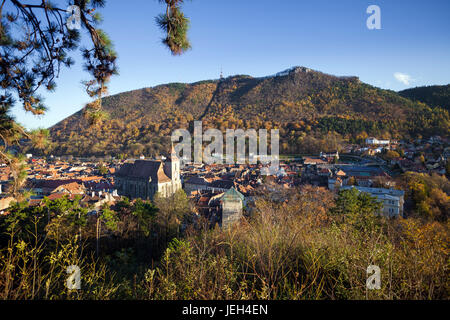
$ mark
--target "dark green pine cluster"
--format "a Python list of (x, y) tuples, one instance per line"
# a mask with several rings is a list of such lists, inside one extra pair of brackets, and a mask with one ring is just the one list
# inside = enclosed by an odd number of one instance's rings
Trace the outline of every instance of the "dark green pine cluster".
[(162, 39), (163, 44), (169, 48), (174, 55), (179, 55), (191, 48), (187, 35), (189, 27), (189, 19), (185, 17), (179, 6), (183, 3), (183, 0), (160, 0), (160, 2), (167, 4), (166, 14), (161, 14), (156, 17), (156, 24), (166, 33), (166, 37)]

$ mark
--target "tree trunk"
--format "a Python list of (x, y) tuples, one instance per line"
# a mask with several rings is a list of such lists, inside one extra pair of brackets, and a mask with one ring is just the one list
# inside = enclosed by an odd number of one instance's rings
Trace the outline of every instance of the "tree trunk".
[(96, 253), (97, 259), (99, 256), (99, 246), (100, 230), (100, 221), (98, 217), (98, 213), (97, 215), (96, 232)]

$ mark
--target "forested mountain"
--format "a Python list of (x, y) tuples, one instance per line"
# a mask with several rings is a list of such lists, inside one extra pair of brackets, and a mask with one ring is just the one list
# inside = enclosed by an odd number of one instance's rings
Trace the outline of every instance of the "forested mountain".
[(400, 95), (406, 98), (416, 101), (420, 101), (429, 105), (433, 107), (440, 107), (450, 111), (450, 84), (447, 85), (437, 86), (426, 86), (407, 89), (399, 92)]
[(326, 151), (339, 148), (343, 140), (357, 142), (370, 135), (386, 138), (400, 138), (420, 135), (424, 136), (436, 134), (447, 136), (449, 132), (449, 112), (440, 108), (431, 108), (424, 103), (411, 101), (392, 91), (383, 90), (361, 82), (357, 77), (339, 77), (301, 67), (296, 67), (272, 76), (259, 78), (243, 75), (229, 77), (225, 79), (204, 81), (190, 84), (174, 83), (122, 93), (104, 98), (103, 107), (110, 117), (94, 127), (88, 125), (81, 110), (51, 128), (52, 145), (54, 154), (95, 155), (156, 155), (170, 148), (170, 135), (176, 128), (192, 128), (194, 120), (203, 120), (204, 127), (231, 128), (280, 128), (281, 153), (304, 153)]

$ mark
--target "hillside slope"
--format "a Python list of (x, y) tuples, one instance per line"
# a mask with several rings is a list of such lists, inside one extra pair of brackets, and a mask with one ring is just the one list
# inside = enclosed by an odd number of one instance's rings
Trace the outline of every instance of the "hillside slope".
[(450, 84), (446, 85), (438, 86), (426, 86), (407, 89), (399, 92), (400, 95), (406, 98), (408, 98), (414, 101), (420, 101), (429, 105), (433, 107), (440, 107), (450, 111)]
[(110, 118), (94, 128), (88, 126), (80, 111), (51, 128), (54, 154), (92, 155), (155, 155), (168, 150), (171, 132), (178, 128), (192, 128), (193, 120), (202, 120), (205, 127), (228, 128), (279, 128), (281, 137), (281, 153), (319, 152), (338, 148), (343, 140), (358, 142), (369, 135), (398, 138), (418, 135), (449, 134), (449, 113), (441, 108), (431, 108), (422, 103), (409, 100), (392, 91), (383, 90), (363, 83), (356, 77), (339, 77), (300, 67), (295, 67), (274, 76), (259, 78), (247, 76), (233, 76), (225, 79), (205, 81), (190, 84), (174, 83), (127, 92), (105, 98), (103, 102), (104, 108)]

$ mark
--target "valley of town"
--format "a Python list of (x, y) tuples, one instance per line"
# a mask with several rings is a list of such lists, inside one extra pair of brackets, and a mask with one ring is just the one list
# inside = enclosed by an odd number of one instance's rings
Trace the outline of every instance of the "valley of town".
[[(262, 164), (248, 165), (180, 165), (180, 159), (162, 156), (157, 159), (148, 159), (143, 155), (139, 159), (117, 160), (113, 158), (75, 158), (71, 156), (50, 156), (46, 158), (27, 155), (27, 178), (25, 189), (32, 194), (27, 200), (31, 206), (42, 206), (45, 198), (54, 200), (66, 197), (73, 200), (78, 196), (82, 205), (89, 209), (91, 214), (96, 214), (104, 204), (112, 205), (122, 198), (152, 200), (157, 192), (166, 198), (182, 188), (191, 201), (196, 215), (208, 218), (212, 225), (227, 226), (240, 219), (247, 208), (261, 192), (268, 192), (273, 197), (282, 196), (283, 192), (306, 185), (310, 185), (336, 192), (354, 187), (360, 192), (368, 193), (383, 204), (380, 214), (390, 217), (407, 217), (411, 206), (407, 192), (399, 182), (399, 177), (406, 172), (445, 176), (448, 171), (448, 160), (450, 153), (449, 141), (438, 136), (426, 140), (407, 141), (392, 141), (373, 138), (367, 138), (364, 145), (348, 145), (344, 150), (312, 156), (280, 156), (280, 170), (274, 175), (265, 175), (261, 173), (264, 168)], [(0, 169), (1, 192), (0, 207), (1, 215), (7, 215), (9, 206), (17, 201), (8, 192), (12, 178), (9, 167), (3, 165)]]

